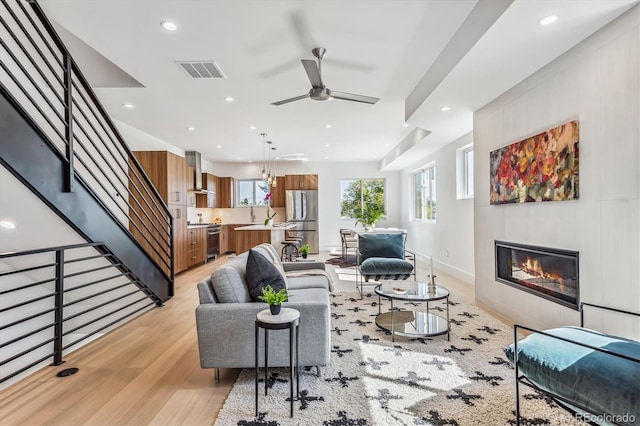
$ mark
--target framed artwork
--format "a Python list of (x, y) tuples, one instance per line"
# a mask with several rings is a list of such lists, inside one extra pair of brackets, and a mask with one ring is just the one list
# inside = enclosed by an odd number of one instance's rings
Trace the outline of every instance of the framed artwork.
[(496, 204), (574, 200), (579, 199), (579, 121), (571, 121), (557, 127), (491, 152), (490, 157), (490, 204)]

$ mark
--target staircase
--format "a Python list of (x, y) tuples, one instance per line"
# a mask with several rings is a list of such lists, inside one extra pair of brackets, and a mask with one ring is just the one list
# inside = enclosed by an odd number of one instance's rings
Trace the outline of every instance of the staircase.
[[(151, 303), (159, 306), (173, 295), (173, 222), (166, 205), (133, 155), (36, 1), (15, 0), (0, 0), (0, 163), (87, 242), (102, 259), (129, 279)], [(1, 294), (14, 291), (3, 287)], [(33, 241), (36, 251), (40, 249), (37, 241)], [(13, 258), (0, 255), (9, 263)], [(0, 349), (7, 343), (1, 338)]]

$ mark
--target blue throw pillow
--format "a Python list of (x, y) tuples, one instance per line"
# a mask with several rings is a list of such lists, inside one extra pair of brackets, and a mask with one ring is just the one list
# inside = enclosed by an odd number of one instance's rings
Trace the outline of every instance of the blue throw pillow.
[(255, 250), (251, 249), (248, 256), (246, 267), (246, 279), (249, 292), (254, 301), (259, 301), (258, 296), (260, 296), (263, 288), (270, 284), (276, 292), (287, 287), (282, 275), (274, 265), (264, 256)]

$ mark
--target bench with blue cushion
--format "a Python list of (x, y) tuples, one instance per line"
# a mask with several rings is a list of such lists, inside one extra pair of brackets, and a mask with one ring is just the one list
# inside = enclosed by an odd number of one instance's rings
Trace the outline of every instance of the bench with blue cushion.
[[(505, 353), (516, 369), (516, 412), (518, 424), (520, 420), (519, 393), (518, 384), (523, 383), (531, 386), (554, 398), (560, 405), (574, 413), (589, 413), (612, 419), (606, 424), (625, 424), (640, 425), (640, 342), (599, 332), (582, 327), (563, 327), (540, 331), (517, 325), (514, 330), (522, 329), (534, 332), (527, 337), (505, 348)], [(581, 304), (581, 311), (585, 305), (631, 314), (638, 316), (638, 314), (589, 304)]]

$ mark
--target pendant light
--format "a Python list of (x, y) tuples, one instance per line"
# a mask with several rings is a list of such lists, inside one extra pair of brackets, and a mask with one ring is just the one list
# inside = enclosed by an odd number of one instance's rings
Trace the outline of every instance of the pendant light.
[(267, 170), (268, 168), (267, 174), (267, 178), (266, 178), (268, 183), (271, 184), (273, 179), (270, 161), (271, 163), (271, 149), (272, 141), (266, 141), (267, 145), (268, 156), (267, 159)]
[(267, 178), (266, 162), (266, 158), (265, 147), (266, 147), (265, 138), (267, 134), (265, 133), (261, 133), (261, 135), (263, 139), (263, 155), (262, 174), (262, 179), (266, 180)]
[(277, 187), (276, 165), (275, 160), (276, 159), (275, 154), (276, 149), (275, 147), (271, 147), (272, 151), (274, 151), (273, 167), (271, 187)]

